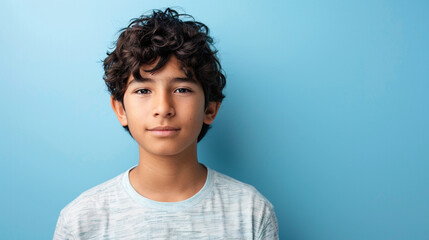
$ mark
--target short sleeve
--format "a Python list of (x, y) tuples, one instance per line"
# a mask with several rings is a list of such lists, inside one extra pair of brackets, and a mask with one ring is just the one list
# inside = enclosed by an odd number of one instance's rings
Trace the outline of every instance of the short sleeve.
[(61, 213), (59, 217), (57, 222), (55, 231), (54, 235), (53, 240), (73, 240), (74, 238), (74, 237), (70, 231), (68, 230), (65, 219), (62, 213)]
[(264, 215), (263, 226), (258, 239), (271, 240), (278, 240), (279, 238), (278, 228), (278, 224), (276, 216), (274, 211), (273, 208), (269, 208), (271, 209), (267, 213), (265, 217)]

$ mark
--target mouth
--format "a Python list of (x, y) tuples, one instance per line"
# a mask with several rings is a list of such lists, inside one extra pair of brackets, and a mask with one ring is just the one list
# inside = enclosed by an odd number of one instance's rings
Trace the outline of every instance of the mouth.
[(148, 131), (155, 135), (156, 136), (163, 137), (167, 137), (176, 135), (180, 130), (180, 128), (168, 126), (159, 126), (157, 127), (148, 129)]

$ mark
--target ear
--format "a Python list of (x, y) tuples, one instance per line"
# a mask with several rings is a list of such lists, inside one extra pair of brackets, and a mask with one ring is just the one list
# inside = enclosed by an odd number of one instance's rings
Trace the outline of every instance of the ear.
[(125, 110), (122, 103), (119, 101), (114, 99), (112, 95), (111, 98), (111, 104), (112, 108), (116, 115), (118, 119), (122, 126), (127, 126), (128, 124)]
[(213, 102), (209, 102), (206, 108), (205, 112), (204, 123), (208, 125), (210, 125), (214, 120), (217, 114), (221, 104), (221, 102), (215, 102), (211, 101)]

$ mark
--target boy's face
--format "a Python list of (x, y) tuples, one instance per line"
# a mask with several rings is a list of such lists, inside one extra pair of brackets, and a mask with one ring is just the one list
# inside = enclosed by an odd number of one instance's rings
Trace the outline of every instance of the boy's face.
[(124, 126), (128, 125), (130, 131), (134, 139), (138, 142), (141, 151), (144, 151), (149, 154), (167, 156), (176, 155), (191, 149), (196, 148), (197, 138), (201, 130), (203, 122), (207, 124), (212, 123), (219, 109), (220, 103), (210, 101), (204, 110), (204, 92), (200, 83), (193, 79), (189, 79), (184, 72), (180, 63), (173, 54), (163, 67), (154, 73), (142, 71), (151, 69), (157, 64), (143, 65), (139, 71), (144, 81), (136, 81), (131, 74), (128, 80), (128, 86), (123, 99), (124, 106), (118, 101), (112, 99), (112, 107), (116, 114), (121, 124)]

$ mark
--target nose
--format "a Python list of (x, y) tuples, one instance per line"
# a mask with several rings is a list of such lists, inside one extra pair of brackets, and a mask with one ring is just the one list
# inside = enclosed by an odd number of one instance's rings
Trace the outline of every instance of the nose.
[(170, 118), (174, 116), (175, 116), (175, 111), (171, 97), (166, 93), (160, 93), (156, 98), (154, 105), (154, 109), (153, 114), (154, 117)]

